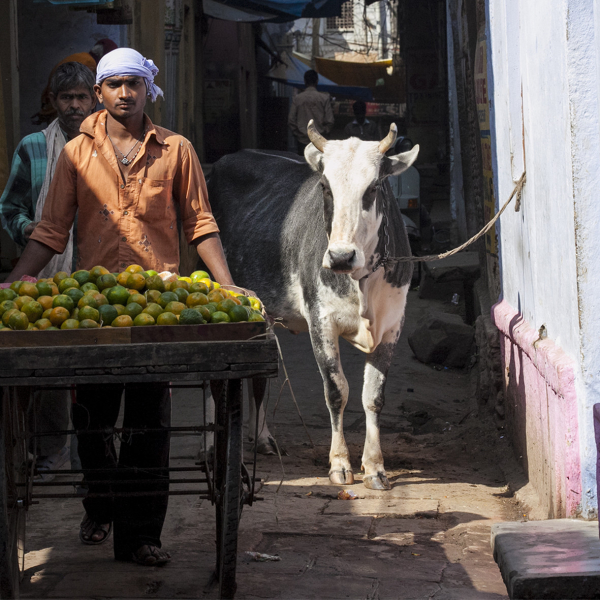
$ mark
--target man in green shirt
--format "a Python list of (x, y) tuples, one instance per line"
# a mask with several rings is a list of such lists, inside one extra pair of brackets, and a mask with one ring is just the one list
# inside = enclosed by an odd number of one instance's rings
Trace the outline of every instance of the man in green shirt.
[[(93, 90), (95, 79), (92, 72), (82, 64), (69, 62), (59, 66), (52, 77), (50, 87), (50, 98), (59, 116), (43, 131), (26, 136), (19, 144), (15, 152), (7, 185), (0, 199), (0, 217), (3, 227), (19, 246), (25, 247), (38, 221), (58, 157), (66, 142), (79, 135), (79, 126), (91, 114), (96, 105), (96, 96)], [(39, 433), (67, 429), (70, 410), (70, 393), (64, 390), (43, 390), (32, 393), (34, 410), (29, 413), (31, 430)], [(54, 476), (43, 472), (59, 468), (69, 460), (69, 450), (66, 446), (66, 435), (56, 436), (42, 436), (33, 440), (29, 451), (36, 455), (36, 466), (39, 478), (49, 482)], [(56, 257), (41, 273), (29, 273), (35, 277), (46, 277), (63, 270), (71, 273), (74, 256), (71, 242), (64, 254)], [(30, 394), (30, 390), (22, 390), (22, 393)]]

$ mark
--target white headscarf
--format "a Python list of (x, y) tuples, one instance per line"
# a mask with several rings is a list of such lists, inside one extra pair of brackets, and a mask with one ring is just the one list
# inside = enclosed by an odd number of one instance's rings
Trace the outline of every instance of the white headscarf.
[(154, 83), (154, 77), (158, 74), (159, 70), (153, 62), (145, 58), (138, 52), (130, 48), (118, 48), (102, 57), (97, 66), (96, 79), (96, 83), (99, 84), (106, 79), (110, 77), (123, 76), (136, 76), (143, 77), (146, 83), (148, 95), (153, 103), (159, 95), (164, 97), (163, 91)]

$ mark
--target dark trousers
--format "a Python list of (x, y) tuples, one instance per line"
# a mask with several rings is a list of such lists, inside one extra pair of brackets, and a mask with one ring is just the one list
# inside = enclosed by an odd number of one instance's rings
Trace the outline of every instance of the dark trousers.
[[(118, 460), (112, 433), (78, 434), (78, 449), (90, 494), (112, 492), (169, 491), (169, 465), (170, 431), (159, 431), (128, 434), (122, 436)], [(154, 383), (122, 385), (118, 384), (77, 386), (77, 401), (73, 408), (73, 421), (75, 429), (80, 431), (88, 429), (97, 430), (114, 427), (119, 414), (122, 393), (125, 388), (124, 427), (160, 429), (171, 426), (171, 399), (169, 387)], [(163, 495), (104, 498), (86, 497), (83, 502), (87, 514), (98, 523), (113, 522), (115, 559), (129, 561), (132, 552), (146, 543), (161, 547), (160, 537), (168, 505), (168, 495)], [(107, 480), (136, 480), (140, 479), (157, 479), (154, 483), (103, 483)], [(119, 473), (94, 473), (93, 469), (116, 468), (123, 471)], [(141, 471), (137, 473), (124, 470), (131, 467), (159, 469), (148, 472)]]

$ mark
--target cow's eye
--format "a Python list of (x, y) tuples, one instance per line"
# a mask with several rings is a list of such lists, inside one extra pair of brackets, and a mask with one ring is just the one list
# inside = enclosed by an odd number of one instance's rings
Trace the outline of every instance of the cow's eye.
[(377, 196), (378, 184), (374, 183), (367, 188), (363, 195), (362, 202), (363, 210), (368, 211), (372, 206)]

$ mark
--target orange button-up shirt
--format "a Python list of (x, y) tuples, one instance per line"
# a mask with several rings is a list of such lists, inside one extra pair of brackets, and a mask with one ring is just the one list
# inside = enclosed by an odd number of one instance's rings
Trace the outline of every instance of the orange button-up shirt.
[(191, 144), (186, 138), (155, 125), (145, 116), (146, 136), (125, 182), (119, 169), (113, 146), (106, 132), (106, 110), (88, 116), (81, 126), (81, 134), (66, 145), (57, 162), (56, 170), (46, 199), (41, 220), (30, 237), (61, 253), (65, 250), (73, 220), (78, 214), (77, 233), (78, 269), (89, 269), (100, 264), (114, 273), (131, 264), (141, 264), (145, 269), (178, 272), (179, 254), (178, 214), (188, 243), (201, 236), (219, 231), (210, 207), (205, 181), (198, 158)]

